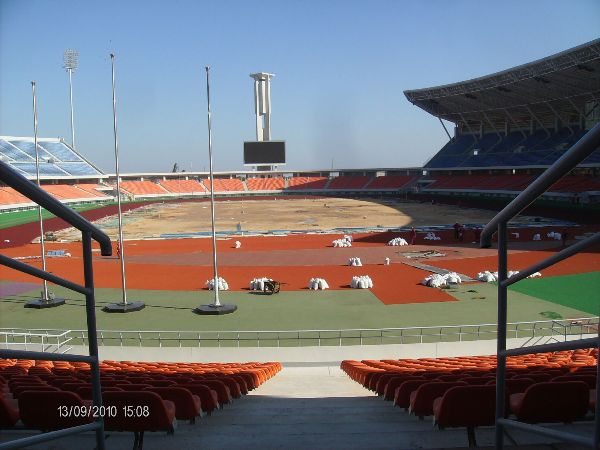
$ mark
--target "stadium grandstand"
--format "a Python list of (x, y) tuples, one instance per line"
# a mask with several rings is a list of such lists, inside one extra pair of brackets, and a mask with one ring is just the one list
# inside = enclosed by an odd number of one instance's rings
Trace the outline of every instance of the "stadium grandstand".
[[(497, 430), (503, 429), (507, 447), (532, 450), (599, 448), (598, 363), (598, 222), (593, 216), (600, 201), (600, 39), (542, 59), (487, 76), (443, 86), (405, 91), (405, 98), (434, 117), (455, 124), (448, 143), (422, 166), (319, 170), (227, 171), (215, 173), (212, 181), (206, 172), (122, 173), (119, 194), (115, 174), (104, 173), (61, 139), (38, 139), (41, 189), (36, 188), (35, 146), (31, 137), (0, 137), (0, 240), (2, 272), (0, 283), (0, 446), (18, 438), (36, 448), (89, 448), (108, 437), (106, 448), (131, 448), (143, 448), (196, 448), (461, 448), (498, 443)], [(231, 282), (223, 297), (236, 302), (239, 311), (228, 316), (197, 316), (191, 312), (198, 302), (210, 298), (211, 263), (207, 227), (184, 234), (151, 234), (126, 240), (123, 248), (115, 248), (107, 230), (113, 227), (117, 195), (123, 196), (125, 210), (142, 205), (163, 209), (148, 222), (178, 221), (168, 214), (185, 203), (204, 209), (212, 187), (219, 200), (301, 198), (336, 216), (345, 212), (331, 207), (332, 198), (417, 207), (438, 214), (429, 200), (490, 208), (492, 220), (468, 224), (476, 239), (461, 239), (451, 223), (382, 227), (379, 218), (360, 215), (370, 226), (304, 230), (278, 229), (275, 209), (272, 229), (245, 235), (242, 229), (218, 236), (220, 274)], [(58, 231), (70, 226), (81, 232), (77, 239), (46, 243), (53, 257), (43, 273), (32, 239), (39, 237), (38, 204), (58, 217), (46, 228)], [(129, 292), (147, 302), (144, 311), (108, 315), (100, 309), (119, 295), (119, 257), (126, 248)], [(499, 210), (515, 197), (525, 205), (534, 204), (534, 194), (523, 196), (529, 185), (541, 190), (547, 217), (527, 217), (528, 223), (511, 226)], [(23, 304), (40, 293), (35, 277), (48, 279), (68, 301), (59, 308), (24, 310)], [(69, 425), (88, 432), (59, 441), (63, 447), (44, 446), (40, 432), (62, 430)], [(254, 289), (258, 276), (281, 278), (281, 293)], [(423, 278), (453, 274), (460, 280), (434, 289)], [(562, 157), (582, 148), (589, 150), (585, 158), (567, 169)], [(312, 283), (316, 275), (328, 277), (332, 289), (317, 291)], [(522, 280), (526, 288), (510, 290), (510, 316), (506, 310), (508, 284)], [(484, 282), (477, 271), (496, 271), (493, 282)], [(374, 280), (372, 287), (354, 281), (368, 273)], [(581, 447), (558, 447), (558, 440), (570, 440)], [(555, 220), (566, 204), (569, 221)], [(293, 209), (295, 224), (301, 223), (303, 209)], [(248, 215), (255, 202), (245, 202), (240, 214)], [(100, 415), (89, 409), (101, 400), (104, 406)], [(525, 424), (536, 424), (540, 435), (530, 433)], [(594, 223), (584, 226), (574, 220), (586, 217)], [(551, 182), (547, 173), (562, 171)], [(509, 209), (510, 219), (522, 212)]]
[[(403, 92), (410, 102), (436, 117), (454, 124), (453, 135), (447, 144), (423, 166), (423, 176), (419, 182), (420, 192), (435, 194), (495, 193), (514, 196), (557, 160), (592, 127), (600, 121), (600, 39), (551, 56), (483, 77), (447, 85)], [(599, 198), (600, 148), (585, 159), (571, 174), (551, 188), (544, 196), (562, 200), (596, 203)]]

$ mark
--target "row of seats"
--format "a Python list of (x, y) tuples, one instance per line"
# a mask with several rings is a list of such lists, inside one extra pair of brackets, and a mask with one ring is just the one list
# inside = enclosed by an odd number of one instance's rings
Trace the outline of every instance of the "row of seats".
[(156, 195), (158, 196), (163, 195), (167, 195), (168, 193), (165, 189), (156, 183), (149, 181), (122, 181), (120, 184), (120, 188), (130, 194), (135, 196)]
[[(177, 421), (188, 421), (192, 424), (200, 417), (210, 415), (259, 386), (281, 370), (281, 365), (275, 362), (261, 363), (165, 363), (121, 361), (103, 361), (100, 366), (103, 410), (105, 429), (115, 431), (134, 431), (134, 448), (142, 448), (144, 431), (166, 431), (173, 434), (177, 426)], [(47, 431), (85, 424), (94, 420), (94, 413), (99, 411), (92, 409), (92, 391), (90, 366), (85, 363), (76, 363), (24, 360), (0, 360), (0, 429), (17, 427)]]
[(280, 177), (272, 177), (270, 178), (248, 178), (246, 181), (246, 185), (249, 191), (264, 191), (283, 190), (285, 187), (285, 182), (284, 178)]
[[(490, 190), (522, 191), (538, 177), (534, 175), (520, 174), (513, 175), (438, 175), (431, 177), (433, 183), (429, 184), (424, 190), (436, 191), (441, 190), (470, 189), (483, 191)], [(600, 190), (600, 180), (591, 176), (577, 175), (571, 175), (563, 178), (554, 184), (549, 190), (549, 192), (556, 192), (577, 193)]]
[(192, 179), (185, 180), (162, 180), (158, 183), (165, 189), (171, 193), (184, 194), (205, 193), (206, 191), (205, 187), (201, 183), (196, 180)]
[[(56, 185), (42, 185), (42, 188), (47, 192), (59, 200), (88, 200), (104, 198), (108, 198), (108, 196), (99, 190), (102, 186), (97, 184), (81, 184), (69, 185), (60, 184)], [(15, 205), (33, 203), (29, 199), (10, 187), (0, 187), (0, 205)]]
[[(341, 367), (349, 377), (388, 401), (418, 417), (433, 416), (434, 424), (441, 428), (450, 427), (466, 427), (470, 445), (475, 439), (474, 429), (478, 426), (495, 424), (496, 356), (475, 356), (471, 357), (424, 359), (343, 361)], [(507, 417), (512, 413), (517, 420), (530, 423), (547, 422), (570, 422), (584, 418), (590, 411), (595, 412), (596, 393), (597, 349), (539, 354), (508, 358), (506, 374), (506, 407)]]

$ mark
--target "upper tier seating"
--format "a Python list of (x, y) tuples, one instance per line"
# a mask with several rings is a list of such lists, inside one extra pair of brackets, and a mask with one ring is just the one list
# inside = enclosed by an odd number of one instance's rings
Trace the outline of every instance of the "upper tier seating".
[(332, 179), (327, 189), (362, 189), (369, 181), (371, 177), (365, 176), (339, 176)]
[(285, 186), (285, 180), (281, 177), (274, 177), (270, 178), (249, 178), (245, 181), (249, 191), (258, 191), (283, 190)]
[(292, 190), (313, 189), (324, 189), (328, 181), (328, 177), (293, 177), (288, 180), (288, 189)]
[(164, 188), (157, 184), (153, 182), (149, 181), (122, 181), (120, 184), (121, 189), (135, 196), (157, 196), (169, 194)]
[[(537, 166), (550, 166), (576, 142), (585, 134), (585, 130), (564, 127), (558, 130), (537, 130), (533, 133), (514, 131), (505, 136), (494, 133), (486, 133), (481, 138), (466, 134), (452, 138), (424, 167), (428, 169), (494, 167)], [(600, 150), (596, 150), (583, 164), (597, 162), (600, 157)], [(473, 153), (477, 149), (477, 156)]]
[(387, 175), (374, 178), (365, 188), (368, 189), (398, 189), (403, 187), (415, 179), (413, 176), (401, 175)]
[(196, 180), (161, 180), (159, 183), (163, 188), (172, 193), (187, 194), (201, 193), (205, 193), (206, 189)]
[[(242, 181), (236, 178), (214, 178), (214, 188), (215, 192), (226, 192), (231, 191), (235, 192), (240, 191), (245, 191), (244, 185)], [(210, 193), (210, 179), (205, 179), (201, 181)]]

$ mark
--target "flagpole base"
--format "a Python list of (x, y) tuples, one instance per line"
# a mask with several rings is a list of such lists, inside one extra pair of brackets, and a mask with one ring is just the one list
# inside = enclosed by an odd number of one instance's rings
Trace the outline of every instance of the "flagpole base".
[(222, 304), (217, 306), (213, 304), (207, 304), (205, 305), (201, 305), (193, 310), (194, 313), (200, 315), (221, 315), (233, 313), (237, 310), (237, 305), (231, 304)]
[(107, 305), (102, 308), (102, 311), (109, 313), (126, 313), (139, 311), (145, 308), (145, 304), (139, 300), (135, 302), (121, 303), (115, 303)]
[(38, 298), (29, 301), (25, 303), (24, 307), (26, 308), (43, 309), (57, 307), (65, 304), (65, 298), (55, 297), (46, 299), (42, 298)]

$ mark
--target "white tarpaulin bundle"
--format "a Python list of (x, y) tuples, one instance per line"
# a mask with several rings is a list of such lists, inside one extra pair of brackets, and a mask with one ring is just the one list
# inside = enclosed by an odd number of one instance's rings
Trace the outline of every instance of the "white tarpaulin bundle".
[(351, 247), (352, 245), (352, 240), (351, 236), (344, 236), (344, 238), (334, 240), (332, 243), (334, 248), (335, 247)]
[(311, 278), (309, 282), (309, 289), (314, 290), (324, 290), (328, 288), (329, 288), (329, 286), (325, 279), (319, 278)]
[(403, 246), (408, 245), (407, 241), (404, 239), (400, 237), (398, 237), (389, 241), (387, 245), (392, 246)]
[(261, 277), (263, 278), (257, 278), (253, 279), (250, 283), (250, 290), (257, 291), (263, 291), (264, 289), (264, 283), (267, 281), (273, 281), (272, 279), (265, 277)]
[[(220, 291), (223, 290), (228, 290), (229, 288), (228, 284), (222, 277), (218, 277), (218, 288)], [(214, 290), (214, 278), (206, 281), (206, 285), (207, 285), (209, 290)]]
[(561, 234), (557, 232), (554, 232), (550, 231), (552, 232), (547, 233), (547, 237), (557, 240), (561, 240), (562, 238)]
[(460, 276), (455, 272), (450, 272), (443, 275), (438, 274), (434, 274), (430, 275), (424, 279), (421, 283), (426, 286), (437, 288), (451, 284), (458, 284), (462, 282)]
[(437, 241), (442, 239), (438, 236), (436, 236), (434, 232), (428, 232), (426, 236), (423, 238), (426, 240), (433, 240)]
[[(493, 282), (498, 280), (498, 272), (483, 271), (478, 273), (476, 277), (478, 281), (489, 282)], [(519, 271), (513, 271), (509, 270), (507, 273), (507, 279), (519, 273)], [(536, 272), (526, 278), (542, 277), (540, 272)]]
[(362, 266), (362, 263), (360, 258), (358, 257), (351, 257), (350, 259), (349, 257), (348, 264), (350, 266)]
[(373, 283), (371, 279), (368, 275), (363, 275), (365, 276), (354, 276), (352, 279), (350, 286), (353, 288), (366, 289), (371, 288), (373, 287)]

